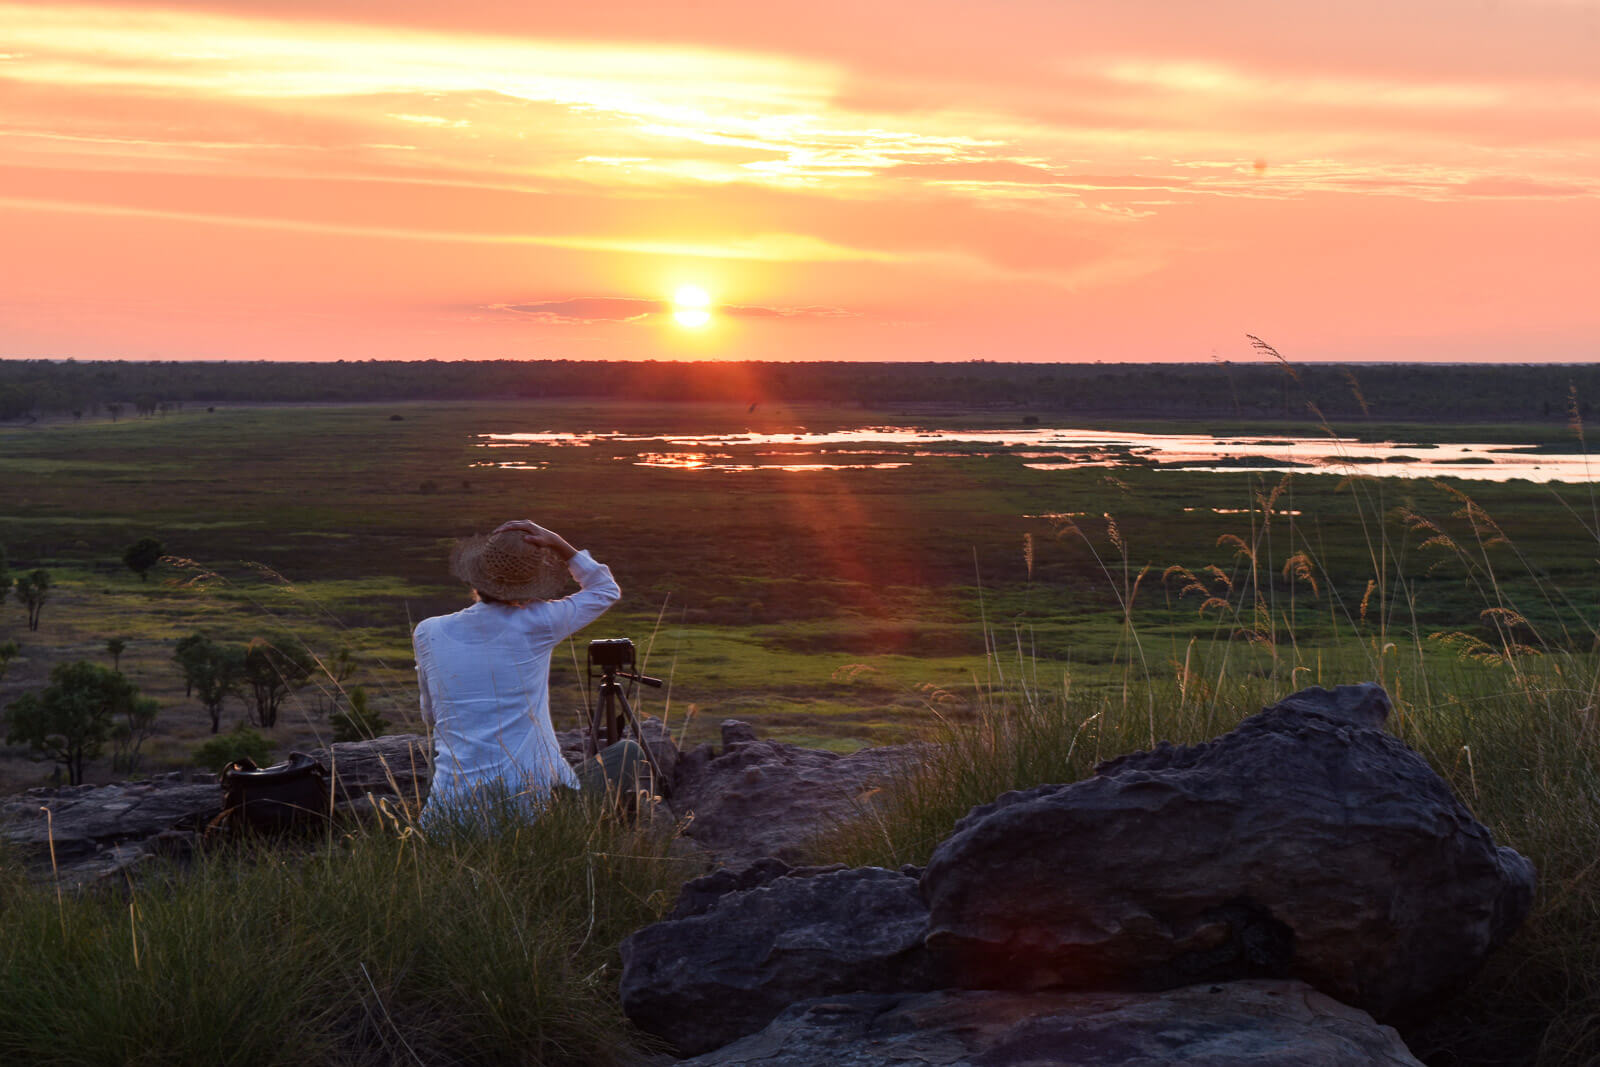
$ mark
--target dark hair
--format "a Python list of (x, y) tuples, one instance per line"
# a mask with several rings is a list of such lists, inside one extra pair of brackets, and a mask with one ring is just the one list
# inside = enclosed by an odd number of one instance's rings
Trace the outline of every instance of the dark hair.
[(473, 592), (474, 599), (478, 602), (492, 604), (509, 604), (511, 602), (484, 592), (474, 587)]

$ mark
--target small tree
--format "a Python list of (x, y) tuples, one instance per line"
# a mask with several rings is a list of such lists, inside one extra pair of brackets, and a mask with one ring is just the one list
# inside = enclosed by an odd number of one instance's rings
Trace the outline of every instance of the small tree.
[(50, 583), (49, 573), (42, 569), (36, 569), (30, 573), (16, 579), (15, 584), (19, 598), (26, 608), (29, 631), (37, 631), (42, 607), (48, 598)]
[(56, 665), (50, 673), (50, 683), (42, 692), (25, 694), (12, 703), (6, 714), (7, 744), (27, 743), (37, 759), (49, 759), (66, 766), (71, 784), (81, 784), (86, 762), (97, 757), (113, 731), (117, 715), (148, 720), (155, 716), (154, 701), (140, 696), (136, 687), (121, 675), (93, 663), (78, 661)]
[(165, 549), (161, 541), (151, 537), (143, 537), (126, 548), (122, 556), (125, 565), (139, 575), (141, 581), (147, 581), (147, 572), (163, 557)]
[(354, 672), (357, 662), (351, 648), (341, 645), (332, 653), (321, 658), (318, 664), (320, 669), (316, 674), (316, 682), (319, 692), (317, 700), (317, 713), (332, 716), (339, 711), (346, 694), (344, 683)]
[(219, 731), (222, 705), (228, 696), (238, 692), (244, 669), (244, 649), (214, 642), (202, 634), (197, 633), (179, 640), (173, 657), (184, 673), (187, 695), (198, 696), (210, 717), (212, 734)]
[(137, 767), (143, 742), (152, 732), (152, 725), (159, 711), (159, 705), (154, 699), (141, 696), (120, 707), (121, 719), (113, 724), (111, 735), (113, 746), (112, 767), (127, 773), (133, 773)]
[(356, 686), (349, 692), (349, 707), (330, 716), (334, 739), (338, 742), (369, 740), (380, 736), (389, 722), (369, 706), (366, 692), (362, 686)]
[(114, 637), (107, 640), (106, 649), (113, 659), (113, 670), (120, 673), (120, 657), (127, 647), (127, 640), (121, 637)]
[(280, 637), (275, 641), (257, 637), (250, 642), (244, 654), (243, 678), (251, 693), (255, 707), (255, 722), (266, 729), (275, 726), (281, 704), (289, 692), (306, 684), (315, 666), (312, 657), (288, 638)]
[(18, 655), (19, 647), (15, 641), (0, 642), (0, 681), (3, 681), (11, 662)]
[(193, 696), (194, 680), (190, 666), (191, 660), (198, 658), (198, 648), (209, 641), (203, 634), (196, 632), (177, 641), (173, 657), (183, 671), (186, 683), (186, 698)]

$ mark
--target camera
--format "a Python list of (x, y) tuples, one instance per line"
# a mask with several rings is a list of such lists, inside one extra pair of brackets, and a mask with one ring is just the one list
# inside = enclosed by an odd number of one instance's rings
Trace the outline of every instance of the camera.
[(633, 642), (628, 638), (591, 640), (588, 647), (588, 659), (591, 666), (623, 668), (630, 669), (635, 662), (635, 650)]

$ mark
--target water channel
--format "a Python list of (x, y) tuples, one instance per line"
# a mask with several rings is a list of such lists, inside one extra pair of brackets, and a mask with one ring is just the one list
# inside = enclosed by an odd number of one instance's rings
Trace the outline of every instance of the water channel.
[(1026, 467), (1043, 471), (1095, 467), (1134, 466), (1208, 472), (1296, 472), (1421, 478), (1446, 477), (1480, 481), (1587, 482), (1600, 480), (1600, 457), (1509, 444), (1372, 442), (1343, 437), (1220, 436), (1192, 433), (1141, 433), (1049, 428), (979, 431), (890, 426), (868, 426), (828, 432), (644, 435), (615, 432), (482, 434), (478, 443), (486, 449), (520, 449), (517, 459), (484, 459), (480, 464), (535, 471), (553, 462), (541, 449), (604, 446), (626, 452), (617, 458), (643, 466), (726, 473), (774, 470), (797, 472), (856, 469), (893, 469), (908, 466), (915, 458), (1005, 455), (1020, 459)]

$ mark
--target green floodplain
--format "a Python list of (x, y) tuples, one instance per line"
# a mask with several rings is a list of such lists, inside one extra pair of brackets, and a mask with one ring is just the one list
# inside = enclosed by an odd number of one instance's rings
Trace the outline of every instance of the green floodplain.
[[(1208, 473), (1133, 465), (1037, 471), (1015, 447), (974, 445), (837, 446), (831, 453), (785, 454), (770, 443), (711, 446), (721, 461), (764, 468), (732, 471), (638, 465), (636, 456), (707, 457), (707, 445), (622, 440), (487, 447), (482, 434), (616, 432), (638, 437), (817, 432), (871, 426), (1008, 430), (1025, 427), (1019, 412), (876, 411), (855, 406), (553, 402), (227, 407), (150, 417), (56, 422), (0, 430), (5, 485), (0, 534), (15, 574), (44, 566), (55, 581), (33, 634), (14, 595), (0, 611), (0, 634), (21, 644), (0, 694), (42, 686), (51, 664), (80, 657), (108, 663), (105, 641), (123, 637), (122, 672), (163, 705), (144, 770), (182, 766), (210, 725), (171, 658), (176, 640), (197, 630), (216, 640), (289, 639), (325, 661), (347, 648), (357, 664), (342, 686), (362, 685), (393, 729), (418, 728), (408, 633), (417, 620), (467, 603), (444, 564), (452, 539), (521, 516), (551, 525), (611, 565), (626, 593), (621, 605), (579, 637), (551, 681), (560, 727), (578, 724), (587, 703), (579, 665), (587, 638), (627, 636), (670, 687), (638, 698), (690, 742), (713, 738), (722, 718), (746, 718), (772, 737), (839, 750), (912, 738), (941, 716), (966, 714), (997, 673), (1022, 670), (1041, 685), (1120, 689), (1133, 674), (1174, 679), (1220, 650), (1279, 688), (1382, 677), (1405, 647), (1451, 663), (1489, 663), (1500, 646), (1548, 643), (1587, 653), (1600, 609), (1592, 486), (1338, 476), (1334, 474)], [(1392, 441), (1489, 440), (1557, 445), (1563, 432), (1540, 426), (1362, 426)], [(326, 737), (332, 686), (314, 683), (290, 697), (277, 730), (285, 748)], [(151, 535), (170, 555), (143, 582), (120, 562), (124, 547)], [(14, 789), (49, 777), (14, 747), (0, 761), (0, 784)], [(1251, 424), (1249, 433), (1324, 434), (1315, 423)], [(1195, 431), (1193, 423), (1142, 421), (1140, 431)], [(225, 706), (223, 728), (247, 715), (242, 699)], [(795, 461), (848, 468), (783, 470)]]
[[(1407, 1040), (1429, 1064), (1590, 1063), (1600, 1052), (1600, 764), (1594, 756), (1600, 729), (1600, 499), (1591, 483), (1377, 477), (1378, 463), (1352, 473), (1200, 471), (1148, 463), (1035, 470), (1024, 447), (970, 444), (852, 445), (803, 456), (769, 439), (672, 444), (675, 438), (898, 426), (930, 431), (1061, 427), (1311, 437), (1330, 432), (1395, 443), (1397, 455), (1469, 440), (1583, 452), (1580, 421), (1396, 421), (1109, 419), (1005, 407), (710, 402), (675, 404), (573, 399), (264, 406), (195, 403), (113, 419), (91, 412), (0, 428), (0, 535), (13, 575), (44, 567), (54, 580), (34, 633), (14, 593), (0, 608), (0, 640), (21, 646), (0, 686), (0, 704), (43, 686), (53, 665), (83, 658), (109, 666), (108, 639), (124, 639), (119, 669), (161, 706), (138, 772), (189, 767), (211, 724), (172, 658), (177, 640), (198, 631), (222, 642), (291, 642), (330, 664), (346, 649), (354, 666), (337, 684), (324, 674), (290, 696), (270, 737), (280, 753), (331, 739), (328, 714), (358, 685), (394, 731), (419, 729), (408, 633), (414, 621), (467, 603), (444, 563), (453, 539), (519, 516), (549, 524), (614, 568), (625, 599), (577, 640), (551, 680), (558, 728), (578, 725), (587, 702), (580, 667), (588, 638), (630, 636), (668, 688), (638, 698), (688, 744), (714, 739), (723, 718), (747, 719), (767, 736), (836, 750), (929, 737), (947, 752), (864, 829), (845, 827), (818, 846), (818, 861), (919, 863), (958, 816), (1002, 789), (1088, 774), (1095, 760), (1165, 739), (1202, 741), (1298, 687), (1376, 679), (1396, 698), (1391, 730), (1422, 752), (1501, 841), (1529, 854), (1541, 871), (1534, 917), (1466, 992)], [(642, 1043), (614, 1005), (616, 942), (666, 908), (685, 871), (633, 854), (642, 844), (597, 846), (578, 829), (570, 842), (545, 841), (567, 926), (548, 922), (546, 985), (480, 1019), (477, 977), (417, 972), (412, 963), (520, 938), (540, 912), (465, 915), (448, 945), (420, 920), (368, 929), (370, 909), (400, 908), (403, 888), (372, 888), (385, 870), (414, 870), (418, 916), (462, 876), (456, 855), (379, 835), (303, 872), (268, 865), (246, 879), (212, 868), (147, 920), (130, 920), (122, 902), (73, 904), (0, 890), (29, 916), (29, 942), (0, 963), (0, 991), (66, 1004), (113, 1049), (150, 1047), (141, 1026), (240, 1010), (269, 1036), (292, 1020), (299, 1036), (248, 1062), (276, 1062), (379, 1041), (333, 1010), (357, 981), (370, 982), (396, 1033), (484, 1050), (460, 1062), (608, 1062)], [(277, 1016), (256, 1008), (251, 975), (222, 985), (214, 968), (261, 951), (303, 958), (319, 968)], [(142, 977), (138, 938), (161, 921), (171, 928), (143, 951), (210, 960), (162, 1000)], [(53, 769), (16, 744), (0, 751), (0, 791), (50, 783)], [(469, 869), (518, 886), (534, 869), (514, 847)], [(121, 560), (140, 537), (159, 538), (168, 556), (142, 582)], [(100, 1024), (99, 967), (133, 1000), (115, 1024)], [(488, 443), (485, 433), (629, 434), (577, 443)], [(218, 954), (201, 945), (224, 900), (263, 922), (215, 928)], [(85, 963), (41, 983), (38, 969), (58, 956), (55, 928)], [(13, 1045), (34, 1055), (57, 1039), (44, 1021)], [(595, 857), (638, 869), (595, 889)], [(534, 981), (524, 959), (508, 957), (494, 981)], [(228, 699), (222, 729), (248, 717), (244, 699)], [(118, 778), (104, 757), (89, 766), (89, 782)], [(352, 900), (338, 926), (318, 901)], [(642, 454), (707, 466), (640, 465)], [(591, 938), (596, 901), (610, 924)]]

